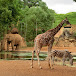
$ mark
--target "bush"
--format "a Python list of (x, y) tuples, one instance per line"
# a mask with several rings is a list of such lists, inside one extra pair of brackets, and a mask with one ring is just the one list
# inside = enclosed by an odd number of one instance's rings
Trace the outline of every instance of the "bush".
[(34, 46), (34, 42), (32, 41), (28, 42), (26, 42), (27, 46), (27, 47), (31, 47)]
[(76, 39), (76, 32), (74, 32), (72, 36)]

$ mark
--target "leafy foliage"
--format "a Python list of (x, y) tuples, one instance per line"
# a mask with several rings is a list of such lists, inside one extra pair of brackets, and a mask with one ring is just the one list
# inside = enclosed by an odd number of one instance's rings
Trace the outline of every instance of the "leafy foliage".
[(24, 2), (24, 7), (27, 6), (30, 8), (30, 7), (35, 6), (39, 6), (39, 3), (43, 1), (41, 0), (23, 0)]
[(69, 21), (72, 25), (75, 25), (76, 23), (76, 12), (69, 12), (71, 13), (63, 14), (55, 14), (55, 22), (52, 28), (56, 27), (61, 21), (67, 17)]
[[(0, 31), (0, 35), (1, 33), (0, 37), (1, 39), (5, 32), (6, 33), (8, 32), (6, 31), (10, 28), (8, 28), (12, 23), (15, 24), (18, 20), (21, 15), (20, 16), (21, 7), (22, 9), (21, 0), (0, 0), (0, 28), (1, 26)], [(3, 32), (3, 33), (2, 34), (2, 32)]]
[[(36, 34), (36, 24), (37, 26), (37, 34), (38, 34), (42, 33), (42, 29), (46, 29), (45, 30), (44, 32), (49, 29), (50, 26), (51, 28), (52, 20), (54, 19), (53, 15), (51, 16), (51, 12), (52, 10), (51, 11), (49, 10), (48, 9), (46, 13), (46, 11), (41, 8), (42, 7), (38, 7), (34, 8), (36, 7), (33, 7), (29, 8), (29, 10), (25, 13), (26, 15), (24, 23), (25, 22), (27, 21), (27, 36), (26, 34), (28, 42), (29, 40), (33, 40), (35, 38)], [(50, 12), (50, 13), (47, 13), (48, 12)], [(27, 16), (27, 20), (26, 18)], [(30, 28), (31, 28), (31, 29), (30, 30)]]
[(72, 36), (76, 39), (76, 31), (75, 33), (74, 31)]
[(75, 1), (76, 3), (76, 0), (72, 0)]
[[(54, 20), (54, 11), (50, 9), (47, 9), (49, 8), (45, 5), (47, 4), (41, 1), (43, 0), (22, 0), (24, 1), (20, 0), (0, 0), (0, 7), (1, 5), (0, 10), (0, 25), (1, 29), (0, 27), (1, 32), (0, 30), (1, 34), (1, 38), (5, 33), (7, 33), (7, 31), (7, 30), (11, 30), (12, 28), (13, 26), (14, 28), (13, 24), (18, 28), (20, 32), (19, 33), (25, 38), (26, 38), (27, 41), (31, 41), (34, 40), (34, 39), (37, 33), (38, 34), (42, 33), (44, 32), (50, 28), (51, 28), (51, 26)], [(5, 31), (6, 31), (6, 32), (3, 33), (2, 32)]]
[[(2, 39), (4, 34), (7, 33), (7, 30), (11, 30), (14, 27), (17, 27), (19, 31), (19, 32), (26, 40), (27, 41), (29, 42), (30, 41), (32, 42), (36, 36), (38, 34), (43, 33), (47, 30), (55, 27), (66, 17), (68, 17), (68, 19), (71, 23), (72, 24), (76, 24), (76, 12), (73, 12), (65, 14), (56, 14), (54, 11), (54, 10), (48, 8), (45, 2), (42, 2), (42, 0), (0, 0), (0, 39)], [(11, 28), (8, 27), (12, 26), (11, 27)], [(13, 25), (14, 23), (14, 26)]]

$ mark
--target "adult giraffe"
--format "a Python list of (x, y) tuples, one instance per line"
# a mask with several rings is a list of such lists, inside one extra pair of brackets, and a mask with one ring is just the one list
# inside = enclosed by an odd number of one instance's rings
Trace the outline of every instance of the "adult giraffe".
[(32, 53), (32, 61), (31, 68), (33, 68), (33, 59), (34, 53), (35, 51), (37, 56), (38, 62), (38, 64), (40, 68), (42, 68), (39, 61), (39, 53), (43, 45), (44, 46), (48, 46), (48, 64), (50, 68), (50, 53), (52, 49), (52, 46), (54, 41), (54, 37), (55, 35), (60, 29), (63, 25), (64, 23), (69, 24), (71, 25), (67, 19), (66, 17), (65, 19), (61, 21), (61, 22), (56, 28), (52, 29), (49, 30), (42, 34), (37, 35), (34, 41), (34, 49)]

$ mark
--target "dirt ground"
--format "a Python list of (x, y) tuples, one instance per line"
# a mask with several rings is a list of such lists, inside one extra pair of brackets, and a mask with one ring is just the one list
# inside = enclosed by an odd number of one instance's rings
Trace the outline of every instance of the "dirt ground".
[[(48, 65), (47, 61), (40, 61), (43, 69), (39, 69), (37, 62), (38, 61), (34, 61), (34, 68), (30, 68), (31, 60), (7, 60), (9, 61), (5, 60), (0, 60), (0, 76), (76, 76), (76, 67), (72, 67), (59, 65), (55, 65), (54, 68), (55, 69), (50, 69), (48, 66)], [(72, 52), (75, 53), (76, 51), (76, 49), (75, 51), (76, 47), (65, 47), (67, 48), (59, 47), (53, 47), (53, 49), (57, 49), (62, 50), (67, 49)], [(31, 50), (31, 51), (35, 48), (31, 47), (27, 47), (27, 48), (20, 49), (24, 51), (26, 50), (29, 51)], [(41, 51), (47, 51), (47, 47), (43, 47)]]
[(0, 76), (76, 76), (76, 68), (74, 67), (63, 66), (57, 65), (54, 66), (54, 69), (50, 70), (52, 69), (48, 68), (47, 64), (48, 66), (47, 61), (40, 61), (42, 65), (42, 68), (44, 69), (39, 69), (38, 64), (37, 66), (37, 61), (34, 61), (34, 68), (30, 68), (30, 65), (31, 61), (29, 60), (30, 61), (26, 60), (11, 60), (9, 61), (4, 60), (0, 61)]
[[(67, 49), (69, 51), (73, 53), (76, 53), (76, 47), (54, 47), (51, 49), (62, 50)], [(23, 48), (20, 50), (27, 51), (33, 51), (34, 49), (34, 47), (25, 47), (27, 48)], [(42, 47), (41, 51), (45, 51), (48, 52), (47, 49), (48, 51), (48, 47)]]

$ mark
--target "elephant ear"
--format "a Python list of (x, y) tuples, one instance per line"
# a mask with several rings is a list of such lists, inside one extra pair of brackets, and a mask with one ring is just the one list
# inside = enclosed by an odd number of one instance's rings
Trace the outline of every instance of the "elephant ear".
[(5, 37), (6, 40), (11, 41), (11, 35), (10, 34), (6, 34)]
[(8, 36), (7, 35), (8, 41), (12, 41), (12, 35), (10, 34)]
[(12, 36), (9, 36), (8, 40), (9, 38), (9, 41), (12, 41)]
[(5, 36), (5, 39), (9, 39), (9, 35), (7, 33)]
[(7, 34), (4, 35), (4, 40), (8, 39), (7, 38)]

